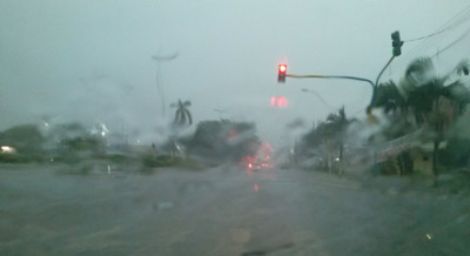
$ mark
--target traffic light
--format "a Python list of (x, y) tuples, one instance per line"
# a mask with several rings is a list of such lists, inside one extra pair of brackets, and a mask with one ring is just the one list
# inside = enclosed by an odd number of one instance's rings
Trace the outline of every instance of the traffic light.
[(401, 48), (404, 43), (400, 38), (400, 34), (399, 31), (396, 31), (391, 34), (392, 42), (393, 52), (393, 56), (395, 56), (396, 57), (401, 55)]
[(285, 64), (279, 64), (278, 67), (278, 82), (280, 82), (284, 83), (286, 78), (287, 72), (287, 65)]

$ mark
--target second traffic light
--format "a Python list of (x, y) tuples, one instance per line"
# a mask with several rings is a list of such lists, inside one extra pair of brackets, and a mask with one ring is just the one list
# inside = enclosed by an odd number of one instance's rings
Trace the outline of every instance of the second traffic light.
[(396, 57), (401, 55), (401, 47), (403, 46), (404, 42), (402, 41), (401, 40), (399, 31), (396, 31), (391, 34), (392, 42), (393, 52), (393, 56), (395, 56)]
[(287, 71), (287, 65), (285, 64), (279, 64), (278, 67), (278, 82), (284, 83), (286, 79)]

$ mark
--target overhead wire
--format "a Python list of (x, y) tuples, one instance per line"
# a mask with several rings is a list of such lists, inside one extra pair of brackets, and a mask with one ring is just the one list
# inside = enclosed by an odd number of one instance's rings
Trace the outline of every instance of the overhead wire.
[[(422, 42), (407, 51), (406, 55), (410, 56), (410, 54), (415, 52), (419, 48), (429, 48), (423, 46), (432, 38), (450, 31), (460, 26), (470, 20), (470, 5), (468, 5), (448, 20), (441, 26), (435, 31), (431, 33), (426, 35), (404, 40), (405, 44), (406, 43)], [(430, 57), (435, 57), (449, 49), (462, 40), (467, 36), (470, 31), (466, 30), (463, 35), (462, 35), (457, 39), (453, 41), (443, 49), (438, 51)], [(393, 71), (391, 71), (391, 65), (389, 68), (389, 72), (388, 76), (390, 77), (393, 75)]]
[[(425, 39), (421, 39), (424, 40), (420, 46), (420, 44), (416, 45), (415, 49), (416, 48), (418, 48), (427, 42), (429, 42), (431, 38), (433, 38), (439, 35), (439, 36), (445, 33), (445, 32), (449, 32), (466, 23), (470, 18), (470, 6), (466, 8), (461, 12), (460, 12), (458, 16), (455, 16), (443, 25), (439, 30), (440, 33), (434, 33), (434, 35), (430, 36), (429, 36)], [(413, 53), (413, 50), (409, 51)]]
[(442, 49), (437, 51), (432, 57), (435, 57), (439, 55), (448, 50), (467, 37), (470, 33), (470, 26), (464, 33), (455, 40)]
[[(413, 42), (422, 41), (421, 43), (410, 49), (407, 53), (408, 55), (414, 52), (419, 48), (426, 48), (422, 46), (425, 45), (425, 44), (430, 41), (428, 40), (438, 35), (444, 34), (444, 32), (447, 32), (465, 23), (470, 17), (470, 5), (466, 7), (456, 15), (455, 15), (439, 28), (437, 31), (426, 36), (422, 36), (414, 39), (406, 40), (403, 42)], [(459, 21), (455, 20), (459, 19)]]
[(454, 21), (452, 20), (457, 19), (458, 19), (459, 16), (464, 15), (468, 12), (470, 13), (470, 5), (468, 5), (468, 6), (455, 15), (437, 30), (429, 34), (422, 36), (410, 39), (404, 40), (404, 42), (412, 42), (424, 40), (441, 34), (454, 28), (457, 27), (463, 23), (465, 23), (468, 18), (468, 17), (463, 16), (460, 20)]

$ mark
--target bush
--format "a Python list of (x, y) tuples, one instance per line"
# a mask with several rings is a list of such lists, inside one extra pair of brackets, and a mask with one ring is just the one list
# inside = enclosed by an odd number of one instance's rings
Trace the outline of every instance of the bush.
[(142, 162), (145, 168), (146, 167), (164, 167), (173, 165), (178, 161), (177, 158), (173, 158), (169, 156), (165, 155), (160, 156), (150, 155), (152, 154), (148, 154), (144, 156), (143, 155)]
[(240, 160), (243, 156), (254, 154), (258, 148), (259, 140), (256, 134), (256, 128), (253, 123), (239, 122), (233, 122), (226, 120), (222, 120), (220, 121), (208, 121), (200, 122), (197, 127), (194, 135), (191, 139), (187, 141), (187, 147), (190, 153), (196, 155), (209, 159), (226, 160)]
[(45, 161), (45, 158), (40, 155), (32, 155), (34, 154), (29, 155), (14, 153), (16, 154), (0, 154), (0, 163), (26, 163), (41, 162)]
[(439, 162), (445, 166), (455, 168), (468, 166), (469, 162), (470, 152), (470, 139), (462, 138), (453, 138), (449, 139), (447, 147), (444, 149), (440, 150), (439, 157)]
[(43, 152), (43, 144), (45, 143), (45, 139), (42, 135), (38, 127), (34, 125), (30, 124), (24, 125), (18, 125), (6, 130), (0, 134), (0, 144), (14, 147), (18, 153), (25, 155), (33, 154), (38, 155)]
[(178, 167), (194, 169), (202, 169), (202, 166), (197, 162), (191, 159), (188, 159), (179, 157), (175, 157), (167, 155), (161, 155), (157, 156), (150, 154), (146, 154), (141, 159), (144, 169), (148, 170), (148, 168), (172, 167)]

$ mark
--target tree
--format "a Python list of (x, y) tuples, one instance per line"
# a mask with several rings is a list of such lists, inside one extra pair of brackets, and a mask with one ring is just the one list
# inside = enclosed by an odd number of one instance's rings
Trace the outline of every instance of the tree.
[(405, 80), (409, 87), (408, 104), (412, 109), (418, 126), (427, 126), (433, 133), (432, 170), (434, 177), (437, 177), (438, 173), (437, 165), (439, 148), (441, 143), (445, 138), (447, 129), (454, 123), (456, 116), (461, 114), (464, 107), (469, 102), (468, 91), (461, 81), (457, 77), (457, 80), (451, 80), (455, 75), (468, 74), (468, 62), (462, 62), (454, 69), (449, 73), (443, 76), (437, 76), (430, 58), (422, 58), (416, 60), (410, 64), (405, 73)]
[(175, 115), (173, 123), (173, 125), (177, 127), (181, 127), (188, 126), (192, 124), (192, 116), (188, 108), (192, 105), (190, 101), (184, 101), (178, 100), (178, 102), (171, 104), (171, 107), (176, 108)]
[[(401, 123), (409, 126), (408, 120), (411, 115), (416, 128), (425, 128), (432, 133), (433, 148), (432, 153), (432, 171), (435, 178), (438, 174), (437, 170), (438, 152), (441, 142), (445, 139), (447, 130), (454, 122), (457, 116), (463, 113), (464, 108), (470, 101), (470, 92), (460, 80), (460, 75), (468, 75), (469, 64), (468, 61), (461, 61), (452, 71), (445, 75), (441, 76), (437, 75), (431, 58), (419, 58), (410, 63), (405, 72), (404, 76), (401, 80), (398, 86), (391, 82), (383, 84), (379, 87), (377, 100), (374, 107), (383, 107), (385, 113), (394, 112), (398, 109), (401, 109), (400, 118), (405, 121)], [(394, 124), (395, 126), (400, 123), (395, 120)]]
[(0, 144), (14, 147), (19, 153), (29, 155), (34, 154), (34, 155), (38, 154), (41, 155), (45, 141), (44, 137), (37, 126), (33, 124), (26, 124), (22, 125), (18, 125), (8, 129), (0, 133)]
[(195, 132), (191, 139), (187, 143), (188, 150), (201, 157), (217, 159), (217, 161), (224, 160), (238, 160), (247, 155), (253, 155), (256, 151), (260, 142), (259, 138), (256, 134), (256, 127), (254, 123), (240, 122), (234, 122), (226, 120), (219, 121), (214, 120), (212, 121), (203, 121), (198, 124)]
[[(337, 162), (343, 165), (344, 159), (344, 147), (345, 133), (349, 122), (346, 116), (344, 105), (338, 112), (338, 114), (330, 114), (327, 118), (329, 129), (328, 128), (329, 133), (326, 139), (330, 140), (333, 145), (333, 150), (338, 152), (338, 157)], [(338, 172), (341, 174), (343, 173), (343, 169), (340, 165)]]
[[(332, 169), (333, 161), (335, 161), (337, 156), (340, 164), (344, 161), (344, 148), (345, 134), (348, 126), (351, 121), (347, 118), (344, 107), (336, 113), (331, 113), (327, 116), (326, 121), (320, 123), (309, 132), (303, 136), (302, 144), (301, 147), (302, 151), (307, 152), (313, 149), (323, 149), (324, 159), (326, 162), (326, 167), (330, 172)], [(342, 169), (337, 170), (341, 173)]]
[(406, 107), (406, 100), (401, 94), (396, 84), (392, 80), (382, 84), (378, 87), (374, 107), (383, 107), (384, 113), (393, 115), (405, 111)]

